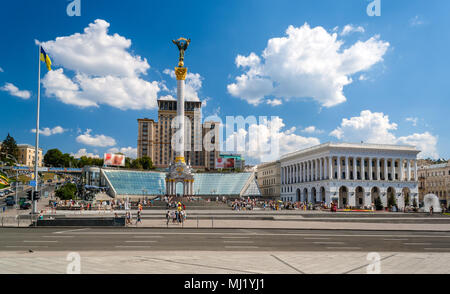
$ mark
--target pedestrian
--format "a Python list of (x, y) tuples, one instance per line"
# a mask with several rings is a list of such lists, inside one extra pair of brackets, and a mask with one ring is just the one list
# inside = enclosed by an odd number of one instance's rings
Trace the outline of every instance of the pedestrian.
[(166, 214), (166, 225), (168, 225), (170, 218), (170, 211), (168, 210)]
[(428, 215), (432, 216), (433, 214), (433, 206), (430, 206), (430, 211), (429, 212), (430, 214)]
[(138, 223), (141, 223), (142, 225), (141, 216), (141, 211), (139, 211), (137, 212), (137, 216), (136, 227)]

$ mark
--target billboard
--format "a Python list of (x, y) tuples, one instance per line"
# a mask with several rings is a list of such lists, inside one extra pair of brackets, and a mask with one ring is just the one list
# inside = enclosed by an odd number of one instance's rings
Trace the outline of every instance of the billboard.
[(105, 153), (104, 156), (104, 165), (107, 166), (125, 166), (125, 155), (119, 154), (115, 154)]
[(235, 162), (234, 158), (224, 158), (218, 157), (216, 160), (215, 167), (217, 169), (235, 168), (234, 167), (234, 162)]

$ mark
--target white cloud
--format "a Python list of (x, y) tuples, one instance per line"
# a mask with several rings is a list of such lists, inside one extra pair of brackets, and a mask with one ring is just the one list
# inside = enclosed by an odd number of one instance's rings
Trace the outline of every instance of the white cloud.
[(407, 122), (411, 122), (413, 126), (417, 126), (418, 118), (416, 117), (409, 117), (405, 119)]
[(266, 103), (272, 106), (278, 106), (282, 104), (282, 100), (278, 99), (268, 99), (267, 98)]
[[(252, 124), (248, 127), (248, 131), (241, 128), (236, 131), (230, 136), (226, 138), (225, 147), (234, 146), (233, 150), (225, 150), (228, 151), (234, 151), (241, 152), (246, 156), (259, 161), (264, 162), (278, 159), (281, 155), (320, 144), (320, 140), (313, 137), (305, 137), (294, 134), (295, 127), (285, 131), (282, 130), (285, 126), (282, 119), (278, 117), (274, 117), (270, 122), (266, 120), (257, 124)], [(237, 146), (237, 142), (241, 139), (245, 141), (245, 146)], [(279, 148), (276, 150), (272, 150), (271, 142), (279, 142), (275, 145)]]
[[(200, 74), (196, 73), (190, 73), (188, 72), (186, 77), (185, 84), (185, 101), (200, 101), (198, 94), (198, 93), (202, 87), (202, 82), (203, 78)], [(166, 69), (162, 73), (169, 75), (172, 79), (176, 79), (176, 76), (174, 70)], [(176, 87), (172, 92), (176, 93)]]
[(116, 144), (116, 140), (111, 137), (103, 135), (91, 135), (91, 129), (87, 129), (85, 133), (81, 135), (79, 135), (76, 139), (77, 142), (80, 143), (91, 146), (102, 147), (108, 147), (115, 146)]
[(365, 31), (365, 29), (361, 26), (356, 26), (358, 27), (349, 24), (345, 26), (341, 32), (340, 35), (343, 36), (353, 33), (364, 33)]
[(120, 148), (113, 147), (115, 148), (111, 148), (106, 152), (111, 153), (121, 153), (125, 155), (127, 157), (133, 158), (133, 159), (137, 158), (137, 148), (129, 147), (123, 147), (119, 149)]
[(437, 146), (437, 137), (427, 132), (421, 134), (415, 133), (411, 135), (397, 138), (393, 131), (397, 130), (398, 124), (389, 121), (389, 116), (382, 113), (372, 112), (369, 110), (363, 110), (359, 116), (348, 119), (344, 118), (341, 123), (341, 125), (331, 132), (330, 135), (347, 142), (358, 142), (362, 141), (366, 143), (387, 144), (399, 144), (416, 146), (421, 152), (418, 157), (424, 158), (427, 157), (438, 158)]
[(238, 55), (235, 61), (238, 68), (243, 68), (246, 72), (236, 78), (235, 82), (227, 86), (228, 91), (231, 95), (246, 100), (249, 104), (257, 105), (263, 101), (265, 97), (272, 96), (285, 99), (296, 98), (312, 98), (325, 107), (330, 107), (346, 101), (343, 91), (344, 86), (352, 83), (351, 75), (368, 70), (375, 64), (382, 61), (389, 46), (388, 42), (381, 41), (378, 36), (374, 36), (364, 42), (359, 41), (343, 50), (344, 41), (337, 39), (337, 33), (330, 34), (322, 27), (311, 28), (307, 23), (301, 27), (289, 26), (286, 32), (287, 36), (279, 38), (270, 39), (261, 57), (252, 52), (247, 56)]
[(31, 96), (31, 92), (26, 90), (21, 90), (13, 84), (11, 83), (7, 83), (2, 87), (0, 89), (2, 91), (4, 91), (9, 93), (10, 95), (18, 97), (24, 99), (29, 99)]
[(425, 24), (424, 20), (420, 16), (416, 15), (416, 16), (410, 19), (410, 26), (414, 26), (412, 27), (419, 26)]
[(76, 153), (71, 153), (71, 157), (72, 156), (75, 158), (81, 158), (83, 156), (91, 158), (100, 158), (100, 156), (92, 153), (88, 153), (87, 151), (88, 150), (83, 148), (83, 149), (78, 150)]
[(325, 132), (322, 130), (318, 129), (314, 126), (309, 126), (305, 128), (300, 132), (312, 134), (316, 133), (319, 134)]
[(145, 74), (150, 67), (146, 59), (139, 56), (133, 55), (128, 52), (131, 46), (131, 41), (117, 34), (109, 35), (108, 30), (110, 24), (103, 20), (97, 20), (87, 27), (82, 34), (78, 33), (65, 37), (58, 37), (53, 41), (43, 42), (42, 45), (52, 57), (54, 65), (59, 65), (75, 73), (72, 79), (67, 76), (62, 68), (51, 71), (46, 74), (42, 81), (46, 91), (46, 96), (55, 97), (64, 103), (85, 107), (97, 107), (102, 103), (122, 110), (133, 109), (152, 109), (157, 107), (156, 99), (161, 86), (157, 81), (149, 82), (139, 77)]
[[(45, 136), (49, 136), (57, 134), (61, 134), (65, 132), (66, 130), (60, 126), (57, 126), (51, 129), (47, 127), (39, 130), (39, 134)], [(36, 133), (36, 129), (32, 129), (31, 131), (32, 133)]]

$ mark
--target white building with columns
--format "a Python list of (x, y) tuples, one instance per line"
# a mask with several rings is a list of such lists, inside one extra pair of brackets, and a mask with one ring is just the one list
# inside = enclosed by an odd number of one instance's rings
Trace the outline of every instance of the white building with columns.
[(355, 207), (366, 207), (371, 205), (378, 196), (386, 208), (389, 196), (394, 196), (399, 208), (403, 208), (405, 204), (412, 204), (415, 197), (419, 204), (418, 195), (417, 156), (420, 151), (412, 146), (372, 144), (336, 143), (327, 143), (287, 154), (281, 157), (281, 201), (297, 201), (317, 203), (324, 202), (329, 204), (334, 200), (341, 209), (346, 206)]

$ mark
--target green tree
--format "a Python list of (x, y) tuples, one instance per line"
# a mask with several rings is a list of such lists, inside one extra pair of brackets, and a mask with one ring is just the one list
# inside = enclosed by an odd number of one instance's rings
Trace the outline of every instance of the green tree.
[(374, 202), (376, 210), (383, 210), (383, 205), (381, 200), (380, 197), (376, 197), (378, 198), (375, 198)]
[(144, 156), (144, 157), (133, 160), (130, 165), (132, 169), (147, 170), (152, 170), (156, 168), (153, 165), (153, 163), (150, 157)]
[(59, 149), (49, 149), (44, 156), (44, 164), (47, 166), (58, 167), (61, 163), (62, 158), (63, 154)]
[(5, 154), (11, 155), (12, 156), (18, 160), (18, 149), (17, 144), (14, 138), (8, 133), (7, 137), (5, 139), (2, 143), (0, 151), (0, 153), (6, 153), (4, 154), (0, 154), (0, 160), (9, 164), (7, 165), (13, 165), (14, 161), (6, 156)]
[(69, 200), (74, 199), (77, 191), (77, 188), (75, 184), (71, 183), (67, 183), (55, 191), (55, 196), (62, 200)]
[(396, 200), (393, 194), (390, 194), (388, 197), (388, 207), (390, 208), (394, 206), (396, 206)]

